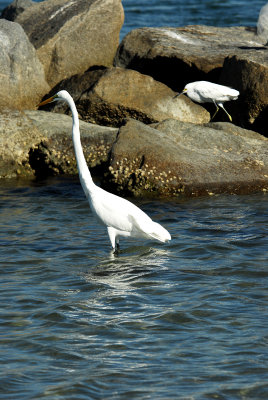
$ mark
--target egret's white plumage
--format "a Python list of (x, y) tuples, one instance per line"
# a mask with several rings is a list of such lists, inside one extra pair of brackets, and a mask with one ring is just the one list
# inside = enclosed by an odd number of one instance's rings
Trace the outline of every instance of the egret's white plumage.
[(99, 221), (106, 226), (113, 250), (119, 246), (119, 236), (140, 238), (155, 239), (161, 242), (168, 242), (171, 238), (169, 232), (159, 224), (155, 222), (146, 214), (134, 204), (123, 198), (115, 195), (106, 191), (94, 184), (84, 156), (80, 139), (79, 121), (76, 106), (68, 91), (63, 90), (39, 104), (39, 106), (58, 100), (63, 100), (67, 102), (71, 110), (73, 119), (72, 136), (77, 165), (81, 184), (88, 200), (92, 211)]
[(206, 81), (198, 81), (192, 82), (187, 84), (184, 88), (182, 92), (175, 96), (176, 97), (183, 93), (187, 94), (188, 97), (192, 100), (199, 103), (205, 103), (207, 102), (214, 103), (216, 107), (216, 111), (213, 116), (212, 119), (214, 118), (220, 107), (225, 111), (231, 122), (232, 118), (226, 110), (223, 105), (224, 102), (237, 99), (240, 93), (236, 90), (226, 86), (221, 85)]

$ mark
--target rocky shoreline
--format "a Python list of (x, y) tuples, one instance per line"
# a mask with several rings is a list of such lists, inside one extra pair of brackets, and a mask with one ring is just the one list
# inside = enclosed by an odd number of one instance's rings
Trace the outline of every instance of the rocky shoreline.
[[(36, 110), (36, 103), (62, 89), (68, 90), (76, 102), (81, 122), (81, 139), (89, 168), (102, 173), (101, 185), (110, 191), (130, 196), (154, 195), (159, 196), (193, 196), (222, 193), (251, 193), (268, 190), (268, 54), (267, 37), (257, 34), (257, 29), (242, 27), (221, 28), (202, 26), (188, 26), (177, 28), (142, 28), (133, 30), (119, 43), (119, 34), (125, 17), (121, 0), (83, 1), (47, 0), (39, 4), (28, 0), (19, 0), (8, 6), (3, 12), (0, 20), (1, 54), (0, 58), (2, 95), (0, 102), (0, 178), (29, 177), (44, 177), (63, 174), (70, 175), (77, 174), (71, 137), (71, 119), (69, 110), (64, 103), (53, 103), (40, 110)], [(241, 92), (238, 100), (225, 104), (233, 119), (233, 123), (228, 122), (226, 115), (220, 110), (212, 122), (213, 104), (194, 104), (187, 96), (173, 97), (187, 82), (205, 80), (233, 87)]]

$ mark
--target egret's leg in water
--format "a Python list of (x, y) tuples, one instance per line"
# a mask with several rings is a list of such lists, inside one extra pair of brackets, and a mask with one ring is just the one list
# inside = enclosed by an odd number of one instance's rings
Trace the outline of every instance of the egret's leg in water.
[(113, 227), (109, 227), (108, 225), (107, 229), (108, 235), (113, 249), (117, 248), (116, 247), (115, 236), (115, 231)]

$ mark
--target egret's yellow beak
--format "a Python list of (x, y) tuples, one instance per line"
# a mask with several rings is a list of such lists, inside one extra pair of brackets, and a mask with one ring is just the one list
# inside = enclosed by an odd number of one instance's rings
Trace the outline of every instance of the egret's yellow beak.
[(55, 95), (43, 101), (37, 105), (37, 107), (42, 106), (49, 103), (53, 102), (57, 96), (58, 95)]

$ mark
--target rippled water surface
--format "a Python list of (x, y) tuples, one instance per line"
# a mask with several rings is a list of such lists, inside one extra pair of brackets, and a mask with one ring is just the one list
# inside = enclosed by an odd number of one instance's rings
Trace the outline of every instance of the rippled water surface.
[(112, 256), (105, 228), (95, 223), (78, 181), (70, 179), (56, 179), (41, 183), (2, 181), (0, 192), (1, 229), (0, 246), (0, 334), (1, 362), (0, 397), (4, 399), (238, 399), (268, 399), (267, 366), (268, 269), (267, 256), (268, 247), (267, 230), (268, 225), (267, 194), (247, 196), (224, 196), (178, 200), (134, 200), (138, 205), (171, 232), (172, 240), (168, 245), (147, 241), (122, 240), (122, 253), (118, 256)]
[[(172, 241), (167, 245), (146, 241), (122, 240), (122, 253), (113, 257), (105, 229), (97, 224), (90, 212), (78, 181), (70, 179), (57, 179), (41, 183), (34, 183), (18, 181), (0, 182), (0, 347), (1, 351), (0, 398), (13, 400), (46, 399), (52, 400), (79, 399), (181, 399), (185, 400), (224, 399), (268, 399), (268, 329), (267, 325), (268, 309), (268, 245), (267, 230), (268, 226), (267, 195), (263, 194), (248, 196), (224, 196), (178, 200), (134, 200), (137, 204), (172, 233)], [(219, 26), (244, 25), (255, 26), (260, 9), (267, 1), (228, 0), (224, 1), (170, 0), (123, 0), (125, 23), (121, 32), (121, 38), (132, 29), (144, 26), (181, 26), (189, 24), (202, 24)], [(1, 9), (9, 3), (0, 0)]]
[(121, 35), (122, 37), (131, 30), (139, 27), (150, 26), (170, 26), (174, 27), (178, 26), (191, 25), (234, 26), (236, 25), (249, 26), (256, 26), (261, 7), (266, 4), (267, 0), (223, 0), (219, 1), (211, 0), (202, 1), (194, 0), (153, 0), (149, 1), (141, 0), (122, 0), (125, 12), (125, 23), (122, 29)]
[[(204, 1), (196, 0), (122, 0), (125, 14), (125, 21), (121, 31), (121, 39), (131, 30), (136, 28), (150, 26), (158, 27), (161, 26), (172, 26), (172, 27), (196, 24), (203, 25), (226, 26), (242, 25), (243, 26), (256, 26), (259, 13), (262, 6), (266, 4), (267, 0), (219, 0), (221, 1), (209, 0)], [(0, 11), (12, 1), (0, 0)]]

